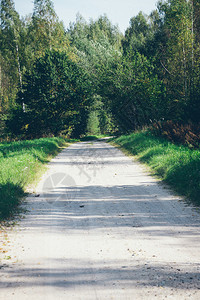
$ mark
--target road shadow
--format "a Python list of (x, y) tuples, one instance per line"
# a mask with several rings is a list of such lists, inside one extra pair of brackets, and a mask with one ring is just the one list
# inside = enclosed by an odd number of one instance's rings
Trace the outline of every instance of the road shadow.
[[(63, 289), (69, 289), (76, 286), (80, 289), (84, 287), (85, 289), (93, 287), (94, 289), (110, 287), (113, 289), (118, 286), (123, 287), (123, 289), (144, 288), (167, 288), (187, 291), (200, 289), (199, 278), (200, 280), (199, 269), (199, 264), (193, 265), (193, 271), (190, 270), (189, 263), (182, 263), (182, 269), (179, 269), (173, 261), (169, 266), (158, 264), (144, 264), (131, 267), (124, 265), (124, 261), (118, 261), (118, 266), (114, 267), (116, 261), (110, 261), (110, 266), (105, 267), (104, 263), (97, 261), (93, 261), (95, 267), (88, 267), (88, 261), (83, 259), (73, 260), (62, 259), (56, 260), (51, 259), (51, 267), (53, 262), (54, 268), (48, 268), (48, 262), (44, 262), (47, 264), (47, 268), (36, 266), (33, 268), (24, 267), (18, 270), (7, 269), (3, 271), (5, 276), (10, 279), (0, 283), (0, 289), (18, 288), (39, 287), (37, 286), (47, 287), (51, 287)], [(162, 291), (163, 295), (166, 291)]]

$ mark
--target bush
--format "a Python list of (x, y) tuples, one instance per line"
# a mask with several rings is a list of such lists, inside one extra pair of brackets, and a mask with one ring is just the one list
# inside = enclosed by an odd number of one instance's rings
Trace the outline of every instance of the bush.
[(153, 133), (158, 135), (163, 136), (170, 140), (171, 142), (190, 146), (190, 147), (199, 148), (200, 142), (200, 123), (198, 124), (182, 124), (176, 123), (172, 121), (168, 121), (164, 122), (159, 122), (152, 125), (151, 129)]

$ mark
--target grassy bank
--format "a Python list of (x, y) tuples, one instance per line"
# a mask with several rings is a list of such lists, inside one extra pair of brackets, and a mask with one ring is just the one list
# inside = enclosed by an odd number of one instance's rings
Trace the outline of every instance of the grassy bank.
[(53, 156), (57, 153), (60, 147), (67, 143), (63, 138), (43, 138), (41, 139), (34, 140), (28, 141), (22, 141), (6, 143), (0, 143), (0, 220), (3, 220), (11, 216), (14, 214), (21, 200), (25, 194), (25, 190), (28, 185), (35, 181), (39, 173), (44, 166), (49, 160)]
[(148, 165), (154, 173), (160, 177), (178, 193), (185, 196), (189, 199), (196, 205), (200, 205), (200, 150), (192, 150), (184, 146), (175, 145), (165, 139), (153, 136), (149, 131), (141, 131), (125, 136), (123, 136), (113, 139), (115, 143), (125, 149), (130, 153), (137, 157), (140, 161)]

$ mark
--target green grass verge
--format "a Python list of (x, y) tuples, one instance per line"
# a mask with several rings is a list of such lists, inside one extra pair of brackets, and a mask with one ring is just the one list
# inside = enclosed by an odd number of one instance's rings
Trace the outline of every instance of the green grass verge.
[(187, 199), (192, 201), (196, 205), (200, 205), (200, 150), (192, 150), (185, 146), (176, 145), (162, 138), (157, 137), (147, 130), (146, 131), (142, 131), (112, 139), (114, 143), (127, 150), (131, 154), (150, 167), (154, 174), (161, 178), (179, 194), (187, 197)]
[(35, 140), (27, 141), (23, 141), (4, 143), (0, 143), (0, 220), (4, 220), (12, 216), (16, 211), (20, 202), (25, 195), (25, 191), (27, 186), (35, 181), (41, 171), (46, 163), (49, 162), (50, 158), (58, 153), (60, 148), (64, 145), (66, 145), (66, 140), (62, 138), (43, 138)]

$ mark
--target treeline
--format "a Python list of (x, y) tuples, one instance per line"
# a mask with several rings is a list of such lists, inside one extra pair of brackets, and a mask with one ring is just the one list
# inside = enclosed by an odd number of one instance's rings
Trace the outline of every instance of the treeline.
[(51, 0), (35, 0), (33, 14), (22, 19), (16, 11), (13, 0), (0, 0), (0, 108), (1, 136), (29, 138), (62, 133), (68, 135), (78, 136), (87, 133), (96, 134), (116, 131), (125, 132), (132, 131), (137, 128), (156, 123), (156, 128), (164, 128), (165, 122), (182, 126), (190, 124), (190, 128), (198, 128), (200, 111), (200, 0), (170, 0), (158, 2), (157, 9), (148, 16), (141, 12), (130, 20), (130, 25), (123, 35), (118, 27), (113, 25), (105, 15), (94, 21), (87, 22), (79, 15), (74, 23), (70, 24), (67, 31), (57, 17)]

